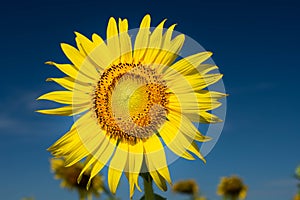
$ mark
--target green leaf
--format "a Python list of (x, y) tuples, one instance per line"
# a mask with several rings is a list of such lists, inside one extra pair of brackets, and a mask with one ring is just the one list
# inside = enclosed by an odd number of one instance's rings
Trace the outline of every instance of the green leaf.
[[(154, 200), (167, 200), (167, 198), (165, 198), (157, 194), (154, 194)], [(142, 196), (140, 200), (145, 200), (145, 196)]]

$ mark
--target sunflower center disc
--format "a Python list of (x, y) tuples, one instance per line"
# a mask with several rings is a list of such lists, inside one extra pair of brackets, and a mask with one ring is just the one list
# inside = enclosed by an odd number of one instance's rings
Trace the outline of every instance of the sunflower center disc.
[(132, 64), (121, 64), (117, 65), (114, 65), (107, 69), (102, 75), (95, 91), (95, 110), (98, 121), (102, 129), (106, 130), (110, 137), (130, 141), (135, 141), (138, 139), (146, 138), (157, 132), (159, 128), (163, 123), (166, 118), (167, 111), (166, 106), (168, 102), (168, 95), (165, 83), (155, 70), (147, 66)]

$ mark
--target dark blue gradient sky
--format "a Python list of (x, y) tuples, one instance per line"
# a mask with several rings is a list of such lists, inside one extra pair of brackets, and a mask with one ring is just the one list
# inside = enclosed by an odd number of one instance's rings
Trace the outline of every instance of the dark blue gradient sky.
[[(45, 108), (48, 104), (34, 101), (39, 95), (57, 88), (54, 84), (44, 82), (46, 78), (62, 76), (60, 72), (52, 67), (43, 64), (47, 59), (63, 63), (68, 62), (59, 47), (60, 42), (74, 43), (74, 30), (89, 36), (94, 32), (104, 36), (109, 16), (128, 18), (130, 28), (137, 28), (141, 19), (147, 12), (152, 15), (152, 26), (157, 25), (162, 19), (167, 18), (167, 26), (177, 22), (177, 30), (188, 35), (200, 43), (206, 49), (214, 52), (213, 59), (220, 68), (227, 91), (230, 95), (227, 100), (227, 116), (225, 126), (219, 141), (213, 150), (207, 157), (207, 165), (199, 161), (191, 162), (181, 159), (170, 166), (171, 174), (174, 182), (181, 179), (194, 178), (200, 184), (200, 189), (210, 200), (219, 199), (215, 192), (220, 177), (235, 174), (240, 175), (249, 187), (248, 200), (276, 200), (291, 199), (296, 192), (296, 181), (292, 178), (295, 167), (300, 163), (299, 149), (300, 109), (299, 101), (300, 71), (300, 2), (295, 0), (253, 1), (244, 0), (228, 1), (160, 1), (156, 0), (146, 1), (70, 1), (48, 0), (44, 1), (20, 1), (2, 2), (0, 8), (0, 43), (1, 68), (0, 89), (1, 93), (0, 104), (0, 150), (1, 164), (0, 199), (15, 200), (25, 196), (35, 196), (37, 200), (76, 199), (76, 194), (59, 188), (59, 181), (54, 180), (49, 168), (50, 154), (45, 150), (71, 126), (72, 118), (44, 116), (33, 112), (39, 108)], [(123, 177), (117, 195), (128, 197), (128, 185)], [(175, 199), (174, 193), (168, 192), (164, 196)], [(136, 192), (135, 198), (141, 197), (141, 193)]]

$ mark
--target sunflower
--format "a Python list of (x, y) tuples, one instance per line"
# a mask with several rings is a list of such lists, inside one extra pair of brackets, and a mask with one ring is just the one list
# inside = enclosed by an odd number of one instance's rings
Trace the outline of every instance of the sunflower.
[(51, 168), (54, 174), (56, 179), (60, 179), (62, 180), (61, 185), (62, 187), (67, 188), (71, 190), (77, 190), (79, 195), (80, 199), (85, 199), (83, 198), (88, 197), (90, 198), (92, 194), (96, 196), (97, 197), (101, 196), (100, 195), (105, 189), (102, 176), (98, 175), (93, 177), (89, 183), (90, 185), (87, 191), (86, 187), (90, 178), (90, 172), (86, 171), (82, 176), (82, 179), (78, 182), (76, 177), (80, 174), (83, 168), (83, 167), (82, 163), (77, 163), (69, 167), (65, 167), (65, 165), (64, 160), (60, 159), (51, 159)]
[(300, 193), (296, 194), (293, 198), (293, 200), (300, 200)]
[(177, 193), (190, 194), (195, 196), (198, 195), (198, 189), (199, 191), (197, 183), (194, 180), (190, 179), (192, 180), (185, 180), (176, 182), (173, 186), (173, 191)]
[(295, 171), (295, 177), (300, 180), (300, 166), (298, 166)]
[(35, 198), (33, 197), (26, 197), (24, 198), (20, 199), (22, 200), (35, 200)]
[(248, 190), (247, 186), (243, 183), (242, 179), (237, 176), (231, 176), (229, 177), (223, 177), (218, 185), (217, 194), (222, 196), (226, 199), (230, 199), (234, 200), (241, 199), (245, 199), (247, 195), (247, 190)]
[(47, 81), (54, 81), (66, 89), (62, 91), (55, 91), (42, 95), (38, 100), (48, 100), (67, 105), (62, 107), (37, 111), (44, 114), (67, 116), (75, 116), (75, 122), (67, 133), (52, 145), (49, 149), (55, 157), (63, 157), (66, 161), (66, 165), (70, 166), (85, 158), (85, 166), (77, 179), (80, 180), (84, 171), (91, 168), (91, 180), (106, 164), (108, 168), (108, 184), (111, 191), (115, 193), (122, 173), (125, 172), (130, 188), (130, 197), (134, 192), (135, 188), (139, 188), (138, 179), (139, 173), (146, 173), (156, 184), (163, 191), (167, 190), (166, 180), (171, 185), (171, 181), (165, 151), (166, 147), (180, 157), (190, 160), (194, 160), (192, 153), (204, 161), (204, 157), (200, 153), (196, 141), (204, 142), (210, 139), (199, 132), (193, 123), (216, 123), (222, 121), (210, 111), (222, 105), (218, 100), (226, 96), (224, 93), (206, 90), (208, 86), (222, 79), (222, 74), (211, 72), (218, 68), (216, 65), (202, 63), (211, 57), (212, 53), (204, 51), (180, 59), (178, 55), (185, 41), (185, 35), (179, 34), (174, 38), (174, 24), (164, 30), (164, 19), (154, 30), (150, 29), (151, 15), (145, 15), (136, 34), (131, 34), (128, 29), (128, 20), (119, 18), (118, 24), (114, 18), (110, 18), (107, 27), (107, 38), (105, 42), (98, 34), (93, 34), (91, 40), (75, 31), (77, 48), (67, 44), (61, 44), (61, 48), (72, 64), (61, 64), (50, 61), (45, 63), (55, 66), (68, 76), (60, 78), (48, 78)]

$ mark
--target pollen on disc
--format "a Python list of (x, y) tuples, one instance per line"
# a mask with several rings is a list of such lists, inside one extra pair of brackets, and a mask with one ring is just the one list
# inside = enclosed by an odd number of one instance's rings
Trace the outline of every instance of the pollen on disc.
[(165, 82), (157, 72), (149, 66), (145, 66), (138, 64), (121, 63), (117, 65), (113, 65), (104, 71), (104, 72), (99, 79), (95, 92), (94, 106), (99, 125), (104, 129), (109, 136), (118, 139), (133, 142), (140, 139), (145, 139), (155, 133), (164, 122), (168, 111), (166, 107), (168, 103), (168, 97), (167, 88)]

